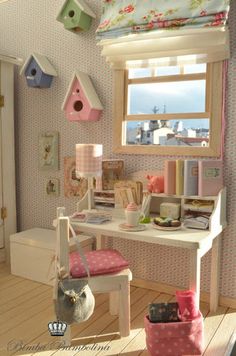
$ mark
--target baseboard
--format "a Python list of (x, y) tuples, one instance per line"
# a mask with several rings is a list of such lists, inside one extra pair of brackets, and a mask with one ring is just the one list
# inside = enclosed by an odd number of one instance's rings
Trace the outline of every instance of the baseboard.
[(3, 262), (5, 262), (5, 249), (3, 248), (4, 249), (0, 249), (0, 263)]
[[(179, 287), (166, 284), (153, 281), (145, 280), (137, 278), (134, 278), (131, 283), (132, 286), (149, 289), (160, 292), (169, 294), (174, 295), (176, 290), (180, 290), (184, 288), (180, 287)], [(236, 299), (222, 296), (220, 296), (219, 299), (219, 305), (235, 309), (236, 307)], [(209, 303), (210, 299), (210, 294), (206, 292), (201, 292), (200, 294), (200, 298), (202, 302), (204, 302)]]

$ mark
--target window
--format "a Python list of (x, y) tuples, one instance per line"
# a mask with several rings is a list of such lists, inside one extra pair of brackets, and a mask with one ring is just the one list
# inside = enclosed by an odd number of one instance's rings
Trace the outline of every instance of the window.
[(138, 68), (126, 70), (115, 70), (114, 128), (114, 153), (172, 155), (209, 156), (220, 156), (221, 132), (222, 84), (222, 61), (209, 64), (200, 64), (151, 68)]

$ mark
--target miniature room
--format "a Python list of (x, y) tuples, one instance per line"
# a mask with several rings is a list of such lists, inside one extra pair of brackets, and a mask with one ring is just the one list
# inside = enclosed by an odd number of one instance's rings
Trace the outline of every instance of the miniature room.
[(0, 0), (0, 207), (1, 211), (0, 238), (0, 356), (21, 355), (55, 356), (96, 355), (185, 356), (189, 355), (236, 356), (236, 182), (236, 141), (236, 1), (231, 0), (121, 0)]

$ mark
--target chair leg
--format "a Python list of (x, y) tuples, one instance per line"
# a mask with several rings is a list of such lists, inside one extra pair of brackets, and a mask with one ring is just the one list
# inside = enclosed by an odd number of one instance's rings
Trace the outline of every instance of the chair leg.
[(71, 346), (71, 329), (70, 325), (67, 325), (67, 328), (65, 333), (63, 337), (62, 338), (63, 346)]
[(130, 332), (130, 282), (127, 280), (122, 283), (121, 284), (121, 288), (119, 294), (119, 324), (120, 336), (123, 337), (129, 336)]
[(119, 313), (119, 291), (114, 291), (109, 293), (109, 310), (111, 315), (118, 315)]

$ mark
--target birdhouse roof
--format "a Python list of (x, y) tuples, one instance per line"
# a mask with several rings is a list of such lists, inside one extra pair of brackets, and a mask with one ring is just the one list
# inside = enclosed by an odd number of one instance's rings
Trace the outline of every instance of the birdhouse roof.
[(90, 107), (94, 109), (103, 110), (103, 107), (94, 88), (90, 78), (88, 74), (80, 71), (79, 71), (74, 72), (74, 73), (67, 92), (64, 101), (62, 105), (62, 110), (64, 110), (66, 106), (68, 100), (71, 94), (72, 88), (75, 80), (78, 80), (85, 95), (89, 103)]
[(90, 8), (84, 0), (66, 0), (57, 17), (57, 20), (62, 21), (61, 14), (62, 16), (62, 13), (70, 1), (74, 1), (74, 2), (81, 10), (82, 11), (88, 15), (94, 18), (96, 18), (96, 16), (95, 14)]
[(34, 59), (37, 63), (43, 72), (48, 75), (57, 76), (57, 74), (54, 68), (51, 64), (46, 56), (39, 54), (34, 52), (28, 57), (23, 66), (20, 72), (20, 74), (23, 74), (27, 68), (32, 59)]

